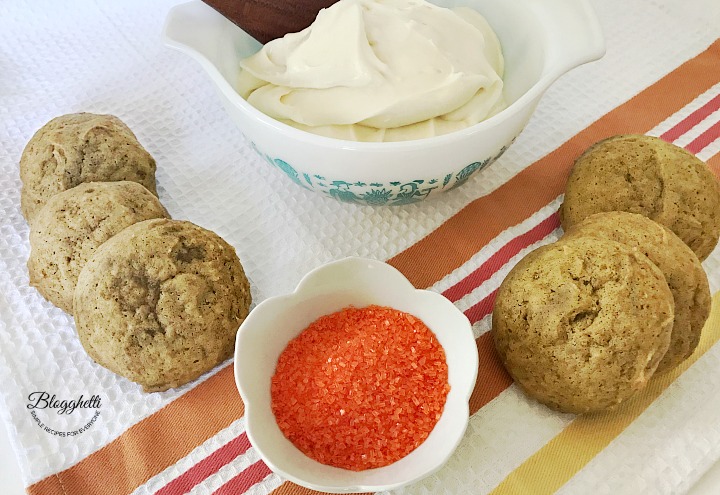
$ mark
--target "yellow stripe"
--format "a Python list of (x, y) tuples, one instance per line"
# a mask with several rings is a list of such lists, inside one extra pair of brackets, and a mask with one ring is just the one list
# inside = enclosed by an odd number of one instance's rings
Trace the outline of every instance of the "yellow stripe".
[(517, 494), (529, 494), (538, 495), (554, 493), (601, 451), (631, 423), (681, 374), (698, 359), (720, 339), (720, 291), (713, 298), (713, 304), (710, 317), (704, 328), (700, 342), (695, 353), (675, 369), (652, 379), (648, 386), (637, 396), (610, 412), (578, 417), (571, 424), (506, 477), (492, 492), (492, 495)]

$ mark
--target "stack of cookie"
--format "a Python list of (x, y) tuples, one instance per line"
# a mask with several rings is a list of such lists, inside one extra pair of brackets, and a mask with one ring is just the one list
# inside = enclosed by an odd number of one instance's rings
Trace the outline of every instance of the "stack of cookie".
[(594, 145), (577, 160), (571, 172), (560, 214), (565, 234), (558, 242), (534, 250), (512, 269), (498, 291), (493, 318), (493, 336), (498, 353), (512, 377), (530, 396), (562, 412), (587, 413), (609, 409), (642, 390), (653, 375), (674, 368), (694, 352), (711, 307), (709, 285), (700, 261), (711, 253), (720, 236), (720, 184), (702, 161), (678, 147), (648, 136), (625, 135), (612, 137)]
[(188, 383), (232, 355), (235, 334), (251, 305), (249, 284), (234, 249), (214, 233), (188, 222), (171, 220), (156, 196), (155, 162), (124, 123), (114, 116), (83, 113), (61, 116), (49, 122), (33, 136), (21, 156), (22, 210), (31, 227), (29, 264), (30, 282), (49, 302), (74, 315), (79, 338), (86, 351), (99, 364), (142, 385), (146, 391), (158, 391)]

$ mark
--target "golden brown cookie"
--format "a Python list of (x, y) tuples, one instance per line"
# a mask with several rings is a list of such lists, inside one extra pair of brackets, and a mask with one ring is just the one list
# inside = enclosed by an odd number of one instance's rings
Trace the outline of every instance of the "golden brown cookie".
[(609, 211), (625, 211), (644, 215), (670, 228), (693, 250), (701, 261), (709, 255), (716, 245), (720, 236), (720, 184), (705, 163), (683, 149), (657, 138), (643, 135), (621, 135), (606, 139), (595, 144), (576, 160), (566, 186), (565, 198), (560, 210), (561, 223), (566, 230), (591, 214)]
[(115, 181), (126, 180), (140, 183), (156, 196), (155, 170), (156, 165), (154, 160), (138, 141), (133, 133), (121, 120), (114, 116), (81, 113), (64, 115), (53, 119), (36, 132), (26, 146), (20, 160), (20, 175), (23, 185), (21, 195), (21, 209), (29, 224), (47, 200), (54, 195), (85, 182)]
[(31, 251), (28, 263), (30, 282), (45, 298), (68, 313), (72, 313), (73, 295), (79, 274), (85, 264), (100, 245), (125, 228), (137, 222), (154, 218), (168, 217), (167, 212), (156, 197), (140, 184), (128, 181), (112, 182), (89, 182), (56, 194), (48, 200), (33, 221), (30, 236)]
[(493, 315), (493, 338), (500, 357), (511, 376), (531, 396), (550, 407), (564, 412), (585, 413), (607, 409), (627, 399), (646, 385), (669, 346), (673, 319), (673, 298), (662, 273), (646, 256), (615, 241), (577, 237), (541, 247), (525, 257), (512, 269), (499, 288)]
[(707, 276), (698, 258), (686, 244), (669, 229), (641, 215), (624, 212), (608, 212), (591, 215), (568, 230), (563, 239), (575, 237), (588, 237), (614, 240), (646, 255), (663, 273), (673, 295), (675, 315), (669, 348), (657, 368), (658, 373), (675, 367), (692, 354), (698, 344), (704, 324), (710, 314), (711, 298)]
[(96, 362), (116, 373), (142, 385), (145, 391), (160, 391), (179, 386), (196, 378), (231, 356), (237, 329), (248, 313), (251, 300), (249, 284), (234, 248), (216, 234), (189, 222), (164, 219), (155, 219), (137, 223), (127, 228), (99, 247), (80, 273), (74, 297), (74, 309), (77, 331), (83, 347)]

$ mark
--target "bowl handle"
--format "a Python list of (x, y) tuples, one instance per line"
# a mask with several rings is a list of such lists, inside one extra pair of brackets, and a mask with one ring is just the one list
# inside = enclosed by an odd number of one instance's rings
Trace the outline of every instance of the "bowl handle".
[(541, 0), (531, 2), (541, 25), (546, 26), (545, 34), (548, 38), (548, 48), (544, 74), (551, 82), (571, 69), (583, 64), (600, 59), (606, 52), (605, 41), (599, 21), (595, 12), (588, 0)]
[(218, 89), (231, 101), (241, 101), (242, 97), (234, 89), (235, 82), (239, 69), (238, 59), (242, 53), (250, 54), (256, 52), (261, 46), (259, 42), (245, 35), (243, 31), (211, 7), (200, 0), (195, 0), (175, 6), (169, 10), (162, 33), (162, 38), (165, 44), (184, 53), (197, 61), (216, 83)]
[(168, 45), (196, 58), (198, 54), (208, 59), (213, 60), (218, 42), (217, 38), (219, 33), (222, 33), (223, 27), (226, 22), (223, 16), (200, 0), (196, 0), (174, 6), (169, 11), (162, 32), (163, 41)]

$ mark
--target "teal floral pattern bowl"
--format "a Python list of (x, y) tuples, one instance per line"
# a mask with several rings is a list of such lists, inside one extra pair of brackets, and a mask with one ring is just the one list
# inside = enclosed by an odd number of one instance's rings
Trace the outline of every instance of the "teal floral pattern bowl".
[[(505, 61), (504, 94), (508, 107), (486, 120), (461, 130), (439, 136), (408, 141), (372, 143), (348, 141), (316, 135), (294, 128), (265, 115), (245, 101), (236, 90), (240, 61), (258, 51), (261, 45), (242, 30), (202, 1), (197, 0), (177, 5), (170, 9), (163, 32), (165, 43), (195, 59), (208, 74), (229, 116), (266, 161), (283, 172), (296, 185), (345, 202), (366, 205), (403, 205), (420, 201), (458, 187), (487, 167), (503, 153), (524, 128), (545, 91), (557, 78), (577, 66), (600, 58), (606, 51), (600, 25), (589, 0), (517, 0), (513, 1), (481, 0), (466, 0), (462, 3), (480, 12), (492, 26), (500, 41)], [(442, 6), (452, 6), (456, 2), (449, 0), (430, 0)], [(292, 194), (289, 182), (287, 194)]]
[(259, 150), (256, 145), (252, 143), (254, 150), (272, 166), (277, 168), (287, 175), (290, 180), (303, 188), (323, 193), (328, 196), (343, 202), (373, 206), (391, 206), (404, 205), (418, 202), (427, 198), (430, 194), (453, 189), (463, 184), (474, 174), (486, 168), (500, 157), (507, 149), (509, 145), (503, 146), (498, 153), (481, 161), (473, 162), (456, 172), (449, 173), (441, 177), (382, 182), (374, 182), (350, 181), (338, 178), (298, 172), (290, 163), (278, 158), (273, 158)]

